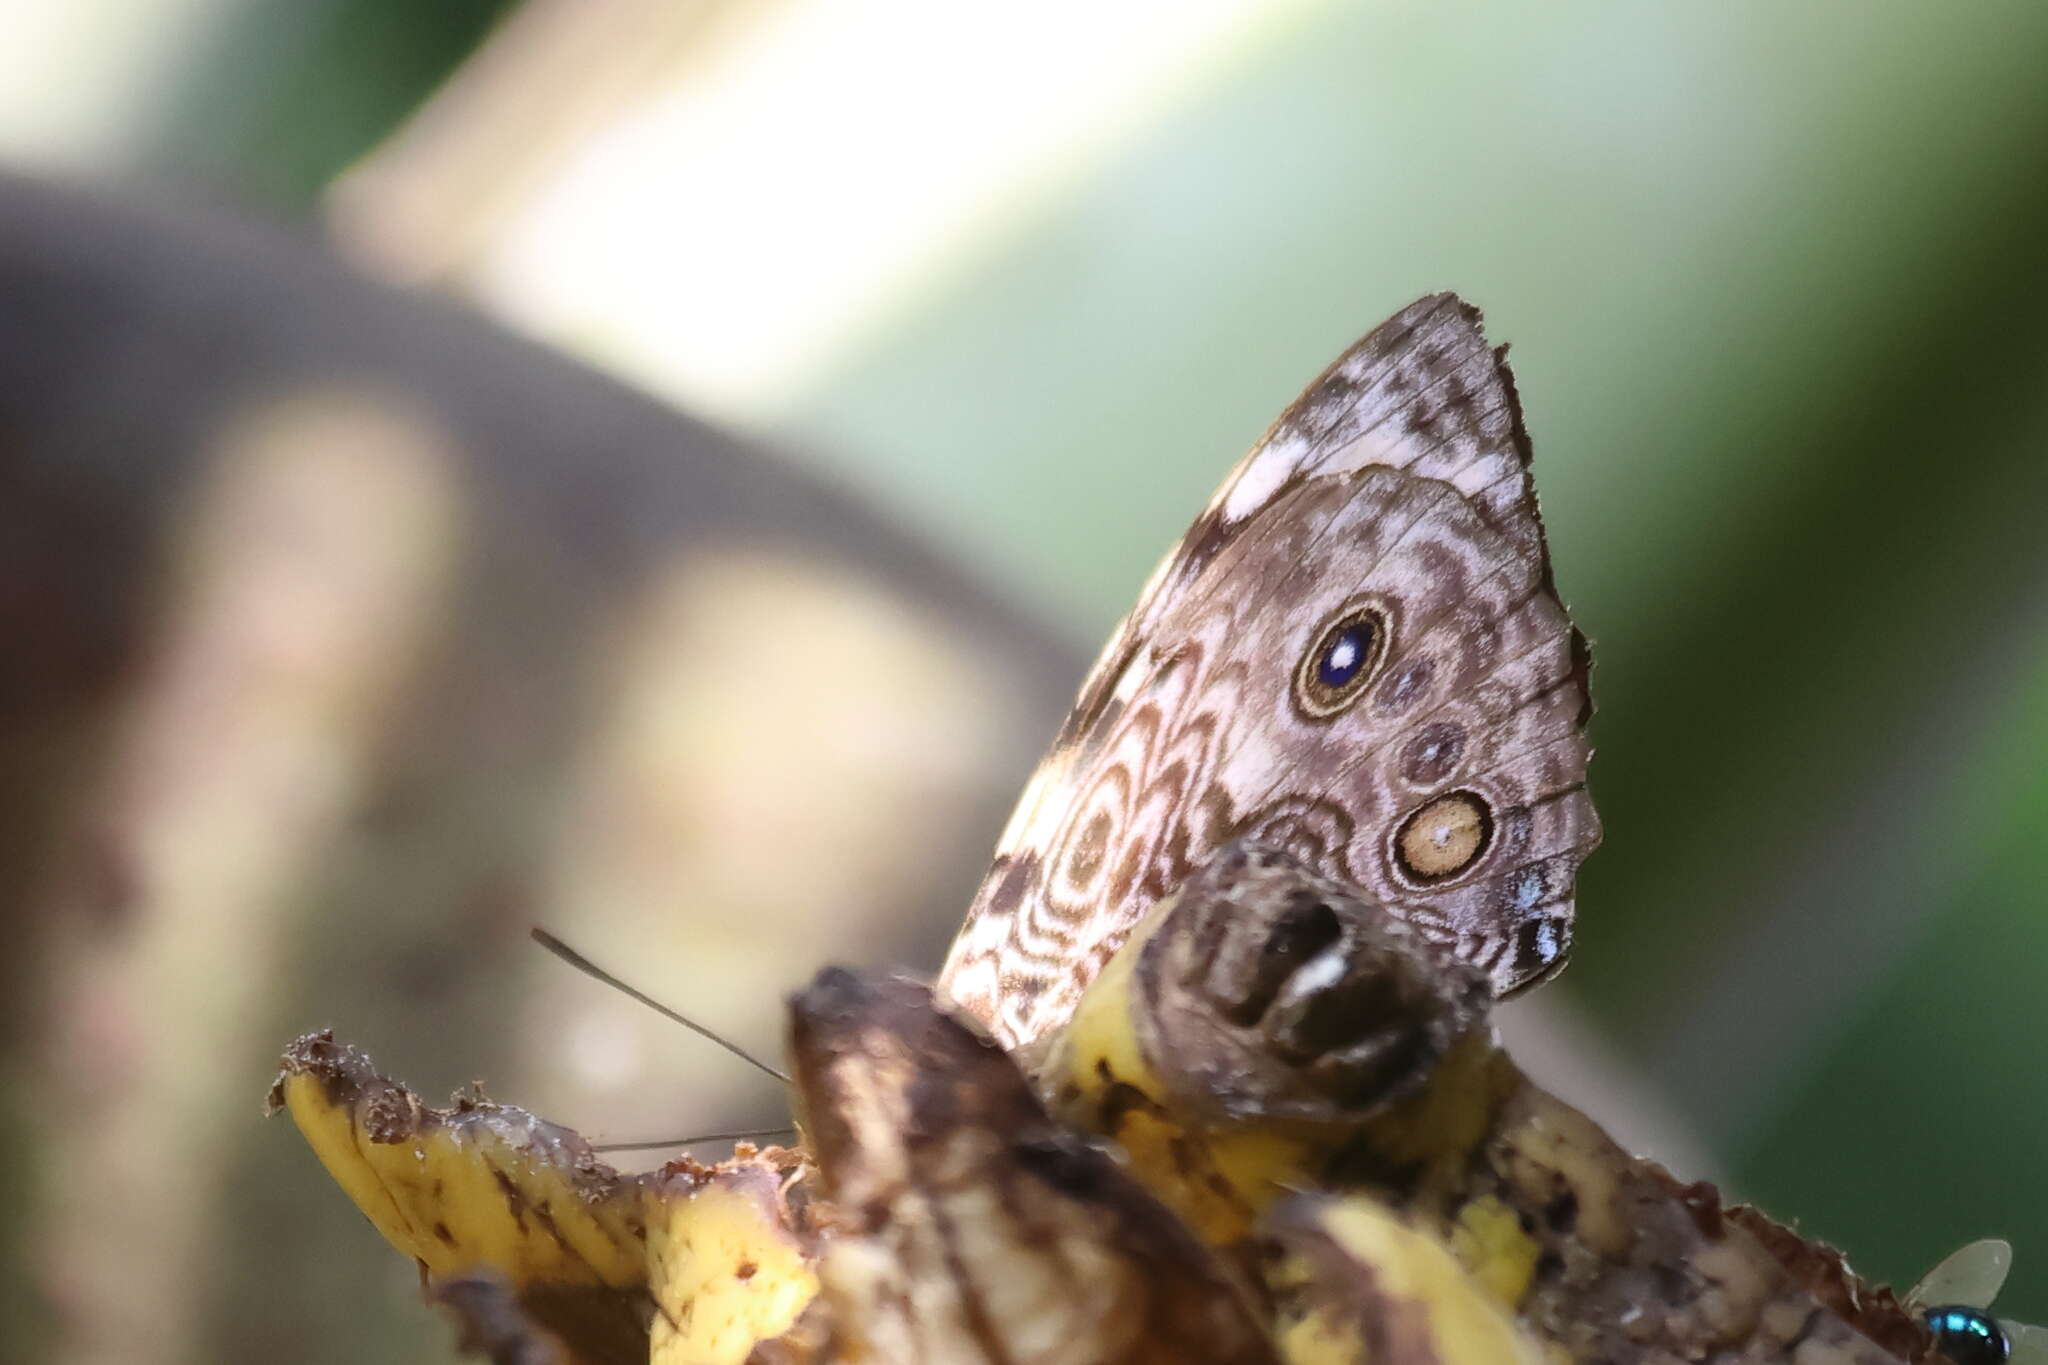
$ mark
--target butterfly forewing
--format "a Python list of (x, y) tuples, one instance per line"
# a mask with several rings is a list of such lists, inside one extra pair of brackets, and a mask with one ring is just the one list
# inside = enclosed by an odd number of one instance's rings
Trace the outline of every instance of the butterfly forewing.
[(1471, 308), (1447, 294), (1414, 303), (1360, 342), (1307, 390), (1245, 458), (1158, 570), (1098, 661), (1048, 757), (1025, 790), (948, 961), (941, 987), (1013, 1047), (1058, 1024), (1139, 915), (1223, 844), (1246, 835), (1279, 845), (1330, 875), (1365, 888), (1488, 971), (1500, 992), (1523, 986), (1560, 966), (1569, 941), (1574, 871), (1599, 834), (1585, 789), (1586, 652), (1554, 592), (1511, 378)]

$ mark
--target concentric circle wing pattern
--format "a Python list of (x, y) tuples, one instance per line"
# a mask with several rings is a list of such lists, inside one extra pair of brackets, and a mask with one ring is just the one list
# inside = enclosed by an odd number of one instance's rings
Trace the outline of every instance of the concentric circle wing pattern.
[(1225, 843), (1246, 835), (1280, 846), (1326, 874), (1365, 889), (1487, 972), (1503, 994), (1559, 968), (1569, 947), (1574, 872), (1600, 835), (1586, 790), (1587, 651), (1554, 592), (1511, 375), (1469, 306), (1446, 294), (1412, 304), (1352, 348), (1296, 401), (1230, 476), (1113, 636), (1010, 822), (941, 977), (941, 991), (1015, 1047), (1058, 1025), (1139, 916)]

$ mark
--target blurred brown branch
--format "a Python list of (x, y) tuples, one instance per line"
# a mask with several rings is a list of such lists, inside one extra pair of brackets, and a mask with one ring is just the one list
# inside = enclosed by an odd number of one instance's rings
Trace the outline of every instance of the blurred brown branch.
[[(0, 853), (14, 873), (0, 899), (16, 947), (0, 969), (10, 1086), (0, 1137), (61, 1158), (47, 1186), (0, 1182), (14, 1282), (42, 1299), (41, 1328), (10, 1312), (0, 1355), (76, 1359), (148, 1321), (152, 1360), (266, 1350), (303, 1359), (300, 1316), (328, 1314), (333, 1359), (356, 1358), (375, 1338), (345, 1280), (382, 1273), (367, 1260), (320, 1286), (291, 1283), (277, 1243), (322, 1237), (304, 1209), (337, 1212), (325, 1193), (270, 1175), (303, 1164), (241, 1130), (242, 1108), (210, 1109), (280, 1029), (345, 1000), (461, 1073), (501, 1066), (517, 1047), (515, 984), (502, 971), (546, 891), (539, 870), (595, 706), (590, 665), (687, 553), (813, 563), (809, 582), (866, 583), (976, 667), (997, 742), (971, 766), (917, 770), (906, 800), (936, 812), (906, 829), (886, 922), (864, 927), (865, 904), (815, 908), (839, 942), (866, 931), (868, 953), (930, 958), (1014, 788), (1080, 670), (1070, 647), (846, 492), (442, 302), (365, 282), (308, 244), (246, 221), (90, 191), (0, 177), (0, 818)], [(829, 634), (806, 656), (807, 616), (739, 622), (768, 645), (796, 636), (796, 654), (734, 650), (701, 662), (769, 698), (771, 728), (845, 683)], [(761, 757), (794, 795), (810, 781), (888, 812), (858, 770), (802, 752)], [(341, 459), (347, 480), (318, 463), (225, 495), (216, 481), (279, 444)], [(197, 829), (233, 843), (241, 902), (189, 877)], [(750, 833), (805, 860), (808, 829), (779, 830), (771, 803)], [(218, 542), (251, 554), (253, 584), (220, 577)], [(764, 600), (713, 575), (708, 591), (750, 613)], [(364, 472), (399, 480), (346, 510)], [(737, 951), (773, 958), (781, 941), (740, 939)], [(367, 443), (404, 466), (353, 465)], [(901, 745), (902, 723), (869, 737), (869, 748)], [(281, 846), (265, 806), (288, 806)]]

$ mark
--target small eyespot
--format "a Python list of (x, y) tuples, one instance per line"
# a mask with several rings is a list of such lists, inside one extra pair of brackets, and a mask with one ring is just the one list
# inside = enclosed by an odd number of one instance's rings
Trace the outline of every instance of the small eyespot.
[(1311, 719), (1327, 719), (1348, 708), (1364, 691), (1386, 654), (1388, 633), (1385, 613), (1375, 604), (1353, 603), (1340, 610), (1316, 635), (1296, 668), (1294, 693), (1298, 708)]
[(1442, 784), (1455, 772), (1463, 755), (1467, 733), (1463, 726), (1453, 721), (1436, 721), (1422, 727), (1403, 749), (1400, 767), (1403, 776), (1418, 787), (1429, 788)]
[(1398, 670), (1394, 670), (1380, 687), (1374, 703), (1378, 710), (1390, 714), (1405, 710), (1425, 693), (1433, 679), (1434, 661), (1430, 655), (1422, 654), (1406, 661)]
[(1494, 826), (1490, 805), (1476, 793), (1462, 789), (1435, 798), (1412, 812), (1400, 825), (1393, 840), (1392, 857), (1396, 871), (1410, 883), (1425, 886), (1441, 883), (1464, 873), (1482, 858), (1492, 842)]

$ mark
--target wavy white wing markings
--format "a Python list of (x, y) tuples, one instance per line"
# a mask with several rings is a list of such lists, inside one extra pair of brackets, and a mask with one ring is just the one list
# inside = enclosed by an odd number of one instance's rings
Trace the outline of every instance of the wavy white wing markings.
[[(1156, 895), (1200, 852), (1231, 831), (1230, 803), (1190, 801), (1189, 792), (1234, 790), (1274, 798), (1292, 785), (1310, 804), (1320, 783), (1350, 781), (1423, 718), (1371, 732), (1370, 743), (1335, 760), (1320, 742), (1296, 752), (1256, 739), (1275, 675), (1286, 675), (1294, 659), (1231, 658), (1226, 647), (1252, 636), (1285, 592), (1272, 575), (1246, 573), (1254, 545), (1285, 546), (1305, 563), (1339, 518), (1307, 515), (1308, 493), (1376, 469), (1413, 471), (1418, 487), (1453, 490), (1499, 544), (1478, 584), (1490, 591), (1519, 563), (1544, 595), (1551, 578), (1527, 467), (1528, 449), (1507, 367), (1484, 339), (1477, 312), (1448, 294), (1413, 303), (1352, 348), (1302, 394), (1230, 475), (1182, 541), (1160, 562), (1132, 612), (1110, 638), (1047, 758), (1026, 789), (951, 954), (940, 986), (1014, 1045), (1064, 1016), (1095, 968), (1144, 906), (1124, 903), (1135, 890)], [(1522, 752), (1551, 728), (1544, 712), (1514, 727), (1482, 727), (1472, 754)], [(1553, 603), (1568, 645), (1545, 656), (1545, 668), (1579, 684), (1574, 720), (1583, 720), (1583, 646)], [(1489, 683), (1492, 711), (1520, 716), (1549, 681)], [(1504, 620), (1441, 600), (1409, 628), (1424, 633), (1463, 611), (1458, 630)], [(1407, 537), (1424, 520), (1393, 521), (1394, 500), (1367, 531)], [(1563, 767), (1584, 759), (1582, 740), (1556, 744)], [(1384, 557), (1354, 551), (1347, 572), (1365, 574)], [(1291, 651), (1294, 634), (1267, 629), (1268, 652)], [(1428, 714), (1482, 701), (1440, 694)], [(1580, 824), (1598, 833), (1587, 803)], [(1569, 868), (1554, 890), (1569, 896)]]

